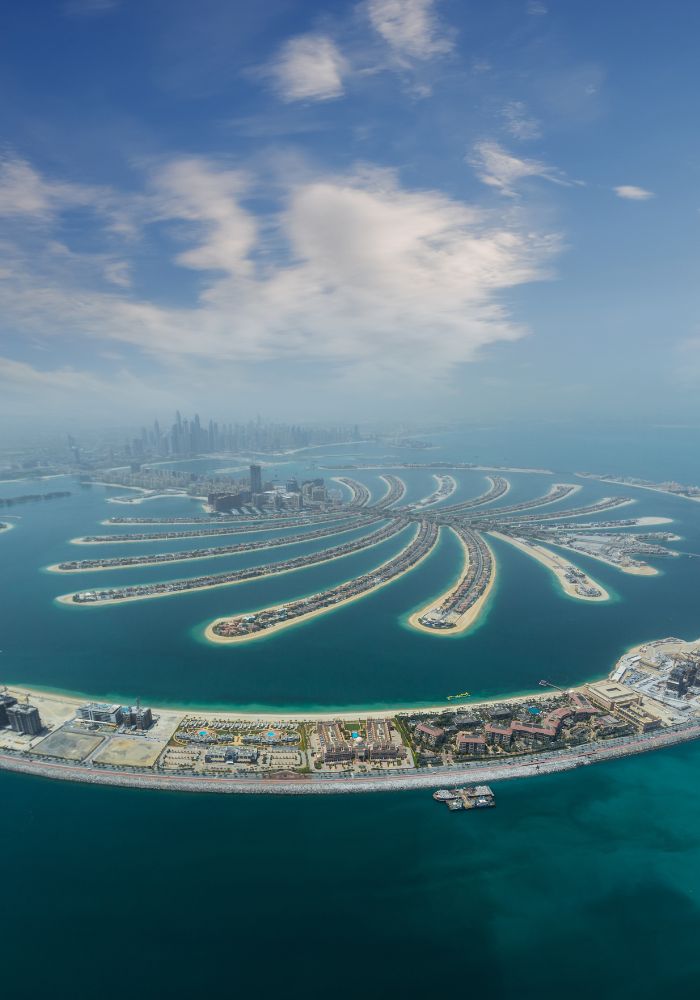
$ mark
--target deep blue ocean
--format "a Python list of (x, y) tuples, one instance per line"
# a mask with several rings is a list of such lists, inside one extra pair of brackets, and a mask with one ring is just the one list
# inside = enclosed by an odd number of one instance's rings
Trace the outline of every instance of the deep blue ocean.
[[(556, 991), (572, 997), (653, 997), (663, 988), (681, 997), (697, 997), (700, 878), (700, 746), (689, 746), (575, 772), (497, 786), (498, 807), (488, 814), (450, 814), (425, 792), (300, 798), (187, 795), (80, 786), (0, 773), (5, 868), (0, 926), (7, 996), (29, 982), (36, 993), (186, 996), (214, 990), (228, 996), (256, 993), (414, 996), (425, 990), (484, 991), (494, 998), (528, 997)], [(56, 480), (0, 484), (0, 495), (70, 488), (70, 498), (12, 508), (14, 529), (0, 536), (0, 576), (3, 586), (0, 680), (161, 704), (322, 709), (429, 704), (466, 689), (476, 696), (532, 690), (542, 676), (562, 685), (605, 675), (624, 648), (671, 633), (688, 639), (700, 637), (700, 559), (656, 560), (660, 576), (637, 579), (581, 557), (574, 558), (615, 596), (606, 606), (580, 604), (560, 594), (547, 570), (513, 548), (494, 542), (499, 579), (481, 627), (461, 638), (426, 637), (407, 628), (406, 617), (448, 586), (459, 569), (459, 549), (449, 538), (414, 572), (365, 600), (247, 647), (212, 647), (201, 636), (209, 619), (309, 593), (377, 565), (402, 546), (400, 537), (344, 559), (274, 579), (114, 607), (71, 609), (52, 600), (68, 590), (218, 572), (255, 562), (253, 555), (68, 577), (47, 573), (44, 567), (63, 559), (142, 551), (144, 546), (76, 547), (70, 538), (109, 530), (98, 523), (109, 516), (200, 513), (193, 501), (170, 499), (123, 506), (107, 500), (126, 491)], [(376, 472), (323, 472), (321, 464), (456, 461), (551, 468), (555, 476), (515, 474), (506, 503), (517, 503), (587, 470), (700, 483), (700, 431), (687, 428), (519, 428), (479, 427), (430, 436), (431, 450), (398, 449), (384, 443), (315, 449), (269, 466), (266, 476), (355, 475), (378, 496), (384, 488)], [(662, 515), (673, 519), (680, 551), (700, 552), (700, 505), (655, 493), (580, 480), (584, 489), (560, 507), (573, 507), (600, 496), (627, 495), (637, 502), (612, 516)], [(428, 470), (406, 472), (410, 501), (431, 493), (434, 483)], [(484, 491), (484, 472), (457, 473), (458, 499)], [(320, 540), (271, 550), (274, 561), (323, 547)], [(149, 544), (148, 551), (195, 547), (191, 539)], [(209, 461), (188, 467), (226, 467), (232, 463)]]

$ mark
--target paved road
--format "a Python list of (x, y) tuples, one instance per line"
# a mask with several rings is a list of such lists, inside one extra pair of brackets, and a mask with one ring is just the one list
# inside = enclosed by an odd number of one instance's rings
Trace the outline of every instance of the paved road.
[(25, 755), (0, 752), (0, 768), (54, 778), (99, 784), (112, 784), (124, 786), (201, 792), (297, 794), (325, 794), (425, 788), (513, 779), (560, 772), (589, 764), (636, 754), (700, 738), (700, 723), (678, 729), (664, 731), (659, 733), (549, 754), (540, 754), (496, 764), (478, 762), (463, 766), (399, 773), (322, 777), (317, 775), (281, 780), (243, 776), (223, 776), (164, 774), (157, 771), (125, 772), (83, 765), (41, 760)]

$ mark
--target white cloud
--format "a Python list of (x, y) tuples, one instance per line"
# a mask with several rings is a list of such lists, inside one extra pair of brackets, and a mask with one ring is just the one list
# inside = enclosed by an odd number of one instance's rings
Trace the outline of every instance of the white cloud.
[(321, 34), (307, 34), (288, 39), (267, 71), (272, 77), (279, 96), (286, 102), (301, 101), (321, 101), (336, 98), (343, 94), (343, 78), (350, 69), (347, 61), (331, 38)]
[(568, 180), (562, 172), (540, 161), (516, 157), (494, 141), (481, 141), (475, 145), (471, 156), (466, 159), (474, 168), (480, 180), (484, 183), (500, 190), (504, 195), (514, 196), (516, 182), (529, 177), (538, 177), (560, 185), (568, 186), (574, 182)]
[(614, 190), (618, 197), (629, 200), (641, 201), (648, 200), (654, 197), (654, 193), (643, 188), (631, 185), (621, 185), (615, 187)]
[(43, 224), (51, 223), (60, 213), (77, 208), (87, 208), (101, 216), (108, 230), (122, 237), (133, 237), (136, 230), (135, 217), (138, 213), (137, 203), (139, 199), (132, 196), (118, 195), (106, 188), (57, 180), (47, 180), (27, 161), (15, 156), (0, 157), (0, 218), (14, 219)]
[(454, 43), (452, 38), (441, 24), (435, 10), (435, 0), (368, 0), (368, 11), (371, 24), (389, 46), (395, 57), (402, 61), (415, 59), (426, 60), (446, 53), (452, 50)]
[(548, 12), (548, 7), (540, 0), (530, 0), (527, 4), (527, 13), (532, 16), (545, 16)]
[(506, 213), (486, 212), (437, 192), (402, 189), (393, 172), (367, 168), (348, 176), (296, 177), (290, 181), (283, 209), (257, 217), (240, 203), (248, 194), (244, 174), (206, 161), (188, 158), (163, 165), (153, 172), (150, 202), (154, 219), (185, 221), (170, 233), (179, 244), (172, 252), (175, 266), (201, 273), (201, 289), (189, 306), (136, 297), (128, 286), (130, 269), (138, 276), (138, 262), (99, 258), (102, 278), (106, 269), (115, 290), (105, 291), (72, 256), (53, 249), (24, 258), (10, 247), (0, 247), (0, 270), (9, 261), (9, 273), (0, 283), (0, 313), (9, 325), (34, 337), (84, 336), (87, 342), (104, 341), (109, 350), (126, 343), (159, 365), (188, 365), (218, 372), (245, 362), (307, 361), (361, 385), (372, 379), (397, 385), (396, 376), (415, 384), (446, 375), (457, 365), (474, 360), (487, 344), (521, 338), (527, 331), (509, 316), (500, 294), (521, 283), (542, 279), (559, 244), (556, 237), (522, 230), (511, 207)]
[(239, 199), (247, 187), (247, 178), (241, 171), (217, 169), (198, 158), (187, 158), (168, 164), (153, 178), (160, 218), (185, 220), (195, 224), (203, 237), (200, 244), (180, 254), (176, 261), (182, 266), (198, 270), (221, 270), (232, 274), (249, 272), (250, 268), (248, 257), (256, 237), (256, 225), (253, 217), (240, 206)]

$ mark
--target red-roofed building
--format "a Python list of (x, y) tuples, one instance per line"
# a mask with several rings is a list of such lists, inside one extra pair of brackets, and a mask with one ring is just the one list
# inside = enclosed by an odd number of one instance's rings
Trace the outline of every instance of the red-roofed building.
[(486, 739), (482, 736), (478, 736), (463, 732), (459, 732), (456, 738), (456, 754), (476, 755), (485, 753), (487, 748)]
[(512, 741), (512, 731), (511, 727), (505, 728), (498, 727), (488, 723), (484, 728), (484, 734), (487, 744), (509, 748)]
[(542, 742), (551, 742), (557, 738), (557, 732), (556, 728), (532, 726), (517, 722), (514, 722), (511, 726), (513, 738), (522, 741), (529, 745)]
[(421, 723), (416, 726), (415, 731), (416, 738), (430, 747), (437, 747), (444, 741), (445, 733), (443, 729), (439, 727)]

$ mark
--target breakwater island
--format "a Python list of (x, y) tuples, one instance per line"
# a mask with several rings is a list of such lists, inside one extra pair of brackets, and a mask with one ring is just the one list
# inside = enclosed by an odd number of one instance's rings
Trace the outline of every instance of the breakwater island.
[(65, 780), (195, 792), (312, 794), (450, 787), (466, 782), (488, 782), (548, 774), (658, 749), (700, 738), (700, 644), (671, 637), (637, 646), (619, 659), (607, 679), (564, 690), (551, 688), (535, 694), (393, 712), (299, 713), (256, 713), (160, 708), (93, 701), (21, 687), (5, 687), (0, 693), (0, 768)]

